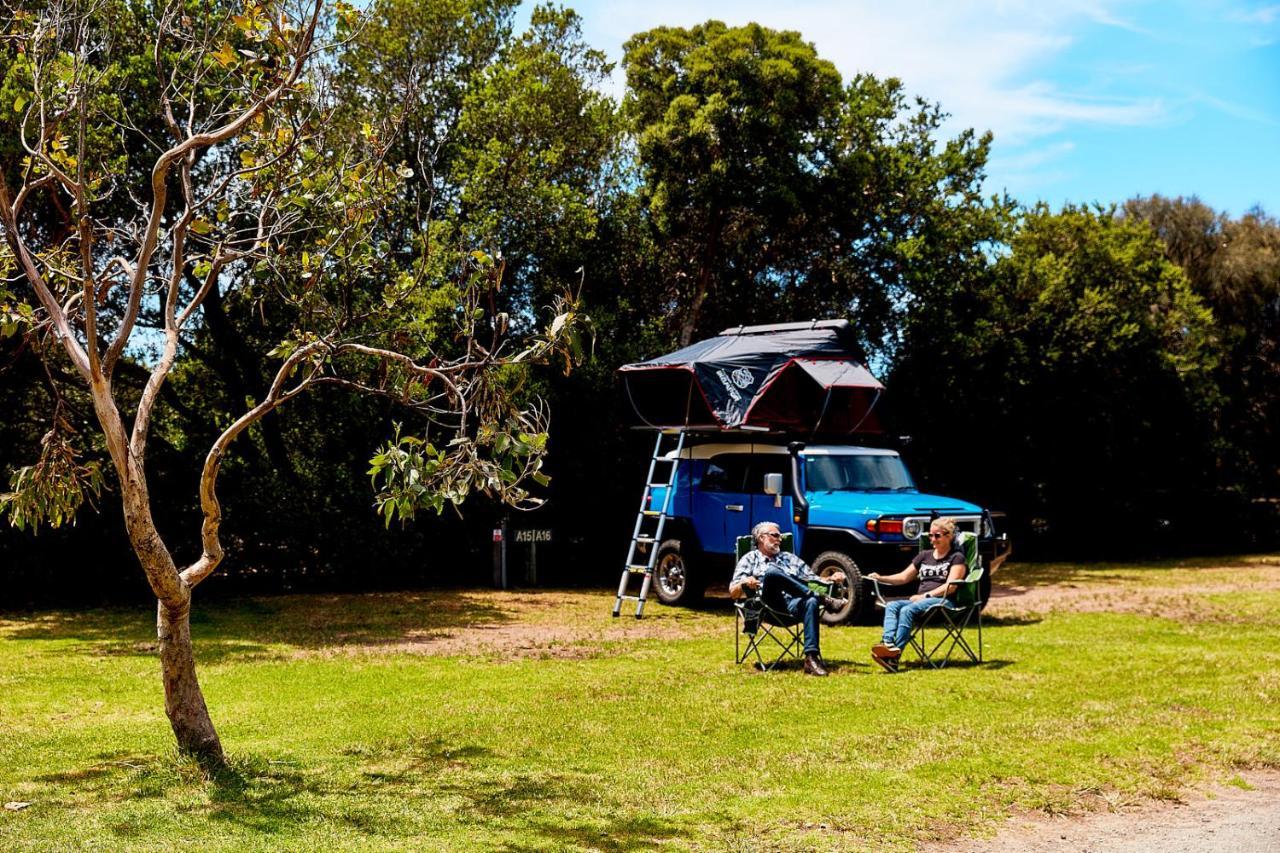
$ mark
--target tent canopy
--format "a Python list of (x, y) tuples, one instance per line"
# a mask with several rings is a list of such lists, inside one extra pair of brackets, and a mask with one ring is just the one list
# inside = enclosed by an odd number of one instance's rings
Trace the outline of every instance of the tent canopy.
[(625, 365), (619, 371), (634, 410), (641, 421), (654, 428), (741, 429), (832, 434), (874, 433), (881, 431), (873, 412), (883, 387), (865, 367), (865, 357), (846, 320), (829, 320), (727, 329), (713, 337), (648, 361)]

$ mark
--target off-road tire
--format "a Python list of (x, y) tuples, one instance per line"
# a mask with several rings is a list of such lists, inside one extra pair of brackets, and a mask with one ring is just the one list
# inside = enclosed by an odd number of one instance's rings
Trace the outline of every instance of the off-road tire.
[(833, 597), (844, 598), (848, 601), (845, 607), (837, 611), (825, 611), (822, 615), (822, 622), (826, 625), (837, 625), (851, 620), (858, 612), (862, 604), (862, 574), (856, 562), (845, 553), (837, 551), (827, 551), (818, 555), (812, 564), (812, 569), (815, 574), (824, 578), (838, 571), (844, 572), (846, 579), (843, 584), (837, 584), (832, 592)]
[(650, 592), (663, 604), (670, 606), (690, 606), (701, 601), (705, 590), (705, 583), (701, 578), (696, 559), (682, 550), (682, 542), (677, 539), (667, 539), (659, 545)]

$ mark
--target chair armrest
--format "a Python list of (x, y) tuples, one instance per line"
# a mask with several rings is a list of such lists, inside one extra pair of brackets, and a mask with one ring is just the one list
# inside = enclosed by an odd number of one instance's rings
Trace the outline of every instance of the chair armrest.
[(877, 607), (886, 608), (887, 602), (882, 587), (890, 587), (896, 585), (884, 583), (878, 579), (868, 577), (864, 579), (868, 581), (873, 585), (873, 590), (874, 602)]

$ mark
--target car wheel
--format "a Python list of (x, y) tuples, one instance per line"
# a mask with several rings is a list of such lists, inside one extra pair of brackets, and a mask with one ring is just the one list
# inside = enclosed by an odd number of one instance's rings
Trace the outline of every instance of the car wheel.
[(862, 574), (856, 562), (846, 554), (836, 551), (822, 552), (814, 561), (811, 569), (820, 577), (826, 578), (837, 572), (844, 572), (846, 581), (835, 585), (832, 596), (846, 599), (846, 606), (835, 611), (825, 611), (822, 616), (823, 624), (834, 625), (843, 623), (851, 619), (861, 605)]
[(701, 598), (703, 590), (696, 576), (690, 570), (689, 562), (682, 551), (680, 540), (670, 539), (662, 542), (659, 548), (655, 562), (653, 578), (653, 590), (662, 604), (687, 606), (694, 603)]

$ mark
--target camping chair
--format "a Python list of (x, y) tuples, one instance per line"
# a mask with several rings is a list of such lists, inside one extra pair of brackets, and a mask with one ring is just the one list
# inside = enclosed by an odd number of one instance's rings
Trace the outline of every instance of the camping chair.
[[(803, 626), (788, 613), (769, 607), (763, 600), (760, 590), (747, 591), (747, 597), (734, 601), (735, 613), (735, 662), (740, 665), (754, 656), (756, 668), (765, 671), (772, 670), (785, 660), (791, 659), (800, 660), (803, 656)], [(755, 546), (751, 535), (743, 535), (736, 539), (736, 557), (739, 561)], [(782, 536), (780, 546), (783, 551), (794, 553), (793, 534), (787, 533)], [(821, 595), (830, 595), (831, 584), (811, 582), (809, 586)]]
[[(976, 534), (965, 531), (957, 534), (957, 543), (964, 553), (967, 572), (965, 579), (952, 583), (957, 588), (953, 598), (923, 613), (913, 628), (903, 652), (911, 648), (924, 664), (934, 668), (946, 666), (953, 654), (962, 655), (972, 663), (982, 663), (983, 656), (980, 582), (985, 570), (981, 562)], [(875, 579), (869, 578), (873, 585), (876, 606), (883, 609), (886, 605), (881, 583)], [(976, 626), (976, 652), (965, 635), (966, 630)], [(926, 535), (920, 538), (921, 550), (931, 546)]]

